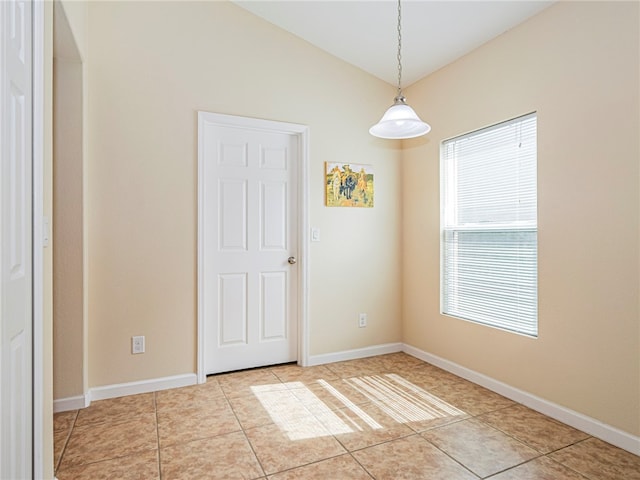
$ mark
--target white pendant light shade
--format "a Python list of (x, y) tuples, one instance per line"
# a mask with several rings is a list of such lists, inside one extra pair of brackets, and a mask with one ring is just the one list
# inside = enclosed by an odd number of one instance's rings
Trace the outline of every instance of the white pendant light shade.
[(421, 120), (410, 106), (406, 104), (406, 100), (402, 93), (402, 71), (401, 52), (402, 46), (401, 23), (401, 0), (398, 0), (398, 13), (397, 20), (398, 42), (397, 58), (398, 64), (398, 74), (397, 95), (394, 100), (394, 104), (387, 110), (379, 122), (368, 130), (370, 134), (377, 137), (387, 139), (405, 139), (412, 138), (427, 134), (432, 129), (429, 125)]
[(380, 121), (369, 129), (369, 133), (374, 136), (386, 139), (405, 139), (417, 137), (426, 134), (432, 129), (428, 124), (422, 121), (411, 107), (407, 105), (404, 97), (396, 97), (394, 104), (386, 111)]

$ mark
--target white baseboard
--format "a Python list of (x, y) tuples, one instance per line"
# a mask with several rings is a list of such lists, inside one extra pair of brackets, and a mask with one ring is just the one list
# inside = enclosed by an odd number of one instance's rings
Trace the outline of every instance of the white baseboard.
[(194, 372), (190, 374), (186, 374), (126, 383), (109, 385), (91, 388), (90, 395), (91, 400), (100, 400), (124, 396), (144, 393), (193, 385), (197, 384), (197, 376)]
[(56, 413), (80, 409), (85, 408), (89, 406), (90, 402), (89, 394), (77, 396), (58, 399), (53, 401), (53, 412)]
[(640, 456), (640, 437), (628, 433), (595, 419), (514, 387), (440, 357), (421, 350), (408, 344), (404, 344), (402, 351), (495, 392), (541, 413), (632, 453)]
[(99, 387), (91, 388), (88, 393), (82, 396), (71, 397), (54, 400), (54, 413), (79, 409), (88, 407), (92, 401), (157, 391), (193, 385), (197, 384), (197, 375), (194, 373), (159, 378), (127, 383), (108, 385)]
[(320, 365), (328, 363), (350, 360), (364, 358), (372, 356), (400, 352), (403, 348), (403, 343), (388, 343), (390, 344), (385, 344), (338, 352), (315, 355), (310, 355), (308, 366)]

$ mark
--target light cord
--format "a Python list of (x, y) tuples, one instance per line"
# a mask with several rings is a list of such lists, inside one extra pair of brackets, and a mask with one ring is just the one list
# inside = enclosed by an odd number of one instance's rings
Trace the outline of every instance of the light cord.
[(397, 52), (398, 68), (398, 97), (402, 96), (401, 80), (402, 78), (402, 65), (401, 61), (402, 57), (401, 52), (402, 41), (401, 26), (401, 0), (398, 0), (398, 22), (397, 26), (398, 36), (398, 48)]

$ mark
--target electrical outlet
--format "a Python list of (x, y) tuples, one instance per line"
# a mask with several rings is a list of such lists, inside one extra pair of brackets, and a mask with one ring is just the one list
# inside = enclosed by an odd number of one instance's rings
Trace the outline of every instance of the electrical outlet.
[(145, 353), (145, 337), (143, 336), (133, 336), (132, 339), (132, 354), (138, 354)]
[(359, 327), (362, 328), (367, 326), (367, 314), (365, 313), (360, 313), (359, 316)]

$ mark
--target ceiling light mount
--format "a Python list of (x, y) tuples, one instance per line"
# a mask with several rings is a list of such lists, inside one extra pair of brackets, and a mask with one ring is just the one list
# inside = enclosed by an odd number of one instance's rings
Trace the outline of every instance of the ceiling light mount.
[(387, 139), (404, 139), (417, 137), (428, 133), (432, 128), (420, 119), (412, 108), (406, 103), (406, 99), (402, 93), (402, 57), (401, 53), (402, 45), (401, 20), (401, 1), (398, 0), (398, 21), (397, 25), (398, 35), (398, 47), (397, 51), (398, 71), (398, 77), (397, 94), (392, 105), (385, 113), (379, 122), (370, 128), (369, 133), (374, 136)]

